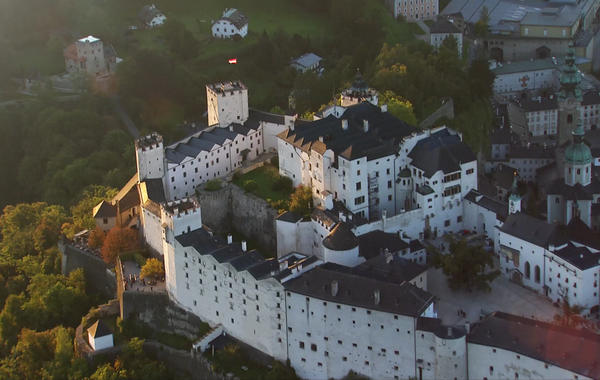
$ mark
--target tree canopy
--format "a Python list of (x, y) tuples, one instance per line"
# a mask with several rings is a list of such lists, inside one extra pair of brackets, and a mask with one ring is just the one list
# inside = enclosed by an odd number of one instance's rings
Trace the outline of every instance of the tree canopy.
[(150, 258), (146, 260), (146, 263), (141, 267), (140, 278), (145, 279), (157, 280), (163, 277), (165, 273), (163, 263), (155, 258)]
[(433, 263), (435, 267), (442, 268), (444, 274), (448, 276), (448, 284), (453, 290), (463, 288), (469, 291), (479, 290), (486, 291), (491, 291), (490, 283), (500, 274), (500, 270), (494, 270), (493, 256), (479, 245), (471, 245), (465, 240), (455, 240), (450, 237), (449, 242), (450, 253), (446, 255), (442, 254), (438, 251), (434, 251), (433, 258)]
[(129, 228), (113, 227), (106, 235), (102, 246), (101, 253), (103, 258), (106, 263), (114, 263), (118, 255), (122, 253), (134, 251), (139, 249), (138, 231)]

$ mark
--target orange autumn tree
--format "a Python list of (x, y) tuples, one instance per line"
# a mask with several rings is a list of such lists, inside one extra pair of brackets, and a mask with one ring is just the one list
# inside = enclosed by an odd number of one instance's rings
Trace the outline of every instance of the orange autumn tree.
[(106, 237), (106, 233), (100, 228), (96, 227), (95, 229), (90, 232), (88, 239), (88, 245), (89, 247), (94, 249), (101, 248), (103, 245), (104, 241)]
[(106, 263), (114, 263), (118, 255), (125, 252), (130, 252), (139, 249), (138, 232), (132, 229), (128, 228), (113, 227), (107, 234), (102, 245), (101, 252), (103, 259)]

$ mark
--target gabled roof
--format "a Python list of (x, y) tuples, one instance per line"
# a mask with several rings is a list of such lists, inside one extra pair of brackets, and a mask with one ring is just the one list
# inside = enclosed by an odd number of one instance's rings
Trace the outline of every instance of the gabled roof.
[(508, 204), (497, 200), (483, 194), (478, 191), (473, 189), (469, 191), (465, 197), (465, 199), (495, 213), (498, 220), (505, 221), (508, 214)]
[(391, 255), (389, 262), (385, 254), (378, 254), (378, 255), (357, 266), (352, 269), (352, 272), (370, 278), (382, 281), (386, 281), (401, 284), (408, 281), (411, 281), (424, 272), (427, 271), (427, 267), (402, 258), (398, 255)]
[(410, 164), (424, 171), (426, 177), (430, 177), (440, 170), (446, 174), (462, 170), (460, 164), (471, 162), (477, 160), (471, 149), (456, 135), (450, 133), (448, 129), (442, 129), (419, 141), (408, 155), (412, 160)]
[(592, 200), (594, 194), (600, 193), (600, 180), (594, 176), (590, 185), (584, 186), (578, 183), (572, 186), (566, 184), (564, 178), (558, 178), (550, 184), (546, 190), (548, 195), (562, 195), (567, 200)]
[[(346, 267), (327, 263), (284, 283), (286, 290), (323, 300), (374, 310), (402, 315), (417, 317), (421, 315), (434, 300), (433, 295), (407, 282), (400, 284), (388, 281), (382, 281), (357, 274), (350, 273), (351, 269)], [(337, 292), (333, 291), (331, 287), (337, 285)]]
[(246, 16), (238, 10), (234, 8), (230, 8), (232, 9), (226, 9), (223, 14), (222, 20), (226, 20), (230, 22), (239, 29), (248, 24), (248, 17)]
[(538, 246), (547, 248), (554, 236), (557, 229), (556, 225), (547, 223), (547, 222), (528, 215), (521, 212), (509, 215), (500, 230), (505, 233), (529, 242)]
[(321, 57), (311, 52), (312, 53), (306, 53), (299, 57), (294, 59), (291, 63), (305, 69), (309, 68), (315, 65), (318, 65), (322, 59)]
[(389, 252), (394, 253), (403, 250), (409, 247), (409, 244), (404, 241), (396, 233), (386, 233), (380, 230), (376, 230), (359, 236), (358, 238), (359, 242), (359, 252), (361, 256), (368, 260), (381, 254), (386, 248)]
[(560, 367), (591, 378), (600, 378), (600, 336), (590, 331), (571, 329), (540, 321), (521, 317), (500, 312), (495, 312), (480, 322), (473, 325), (467, 339), (469, 344), (478, 344), (507, 350)]
[(103, 321), (99, 319), (91, 326), (87, 330), (90, 336), (94, 337), (92, 338), (97, 338), (110, 335), (112, 334), (112, 332), (106, 325)]
[(600, 253), (595, 253), (591, 251), (587, 248), (583, 246), (576, 246), (569, 242), (564, 248), (554, 251), (554, 254), (573, 265), (581, 270), (585, 270), (594, 267), (600, 266)]
[[(305, 151), (313, 150), (323, 152), (330, 149), (336, 154), (348, 160), (352, 160), (365, 157), (370, 160), (397, 153), (399, 144), (403, 138), (416, 131), (416, 128), (411, 126), (396, 118), (388, 112), (383, 112), (377, 107), (367, 102), (364, 102), (347, 108), (339, 119), (332, 115), (319, 120), (303, 123), (296, 123), (294, 130), (287, 129), (278, 135), (278, 137), (295, 146)], [(348, 126), (346, 130), (343, 129), (343, 120), (347, 120)], [(368, 132), (364, 128), (364, 120), (368, 120)]]
[(444, 18), (440, 17), (434, 23), (434, 24), (430, 26), (430, 32), (431, 34), (440, 33), (449, 34), (460, 33), (460, 30), (451, 22)]
[(93, 208), (93, 213), (92, 213), (94, 218), (103, 218), (116, 217), (116, 215), (117, 211), (115, 206), (104, 200), (97, 205)]

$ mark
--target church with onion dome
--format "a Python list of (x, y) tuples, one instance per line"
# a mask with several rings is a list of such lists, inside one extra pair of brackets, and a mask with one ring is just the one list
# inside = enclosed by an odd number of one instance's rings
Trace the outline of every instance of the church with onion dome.
[(547, 190), (547, 222), (552, 223), (569, 224), (573, 218), (579, 218), (589, 227), (597, 230), (600, 226), (600, 180), (592, 175), (592, 167), (593, 159), (590, 148), (584, 140), (584, 129), (580, 119), (572, 133), (572, 143), (566, 147), (564, 155), (564, 177), (554, 181)]

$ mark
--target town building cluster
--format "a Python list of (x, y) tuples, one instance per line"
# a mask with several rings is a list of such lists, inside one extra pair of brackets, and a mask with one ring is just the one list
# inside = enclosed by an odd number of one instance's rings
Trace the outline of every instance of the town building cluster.
[[(327, 108), (310, 122), (248, 109), (248, 89), (240, 82), (224, 82), (207, 85), (209, 127), (168, 146), (157, 133), (136, 140), (137, 173), (113, 200), (101, 202), (93, 211), (98, 227), (137, 226), (149, 247), (164, 258), (166, 289), (171, 300), (223, 332), (278, 360), (288, 361), (300, 377), (314, 379), (342, 378), (351, 371), (376, 379), (459, 379), (526, 378), (534, 374), (542, 378), (592, 379), (600, 377), (600, 341), (596, 336), (496, 311), (473, 325), (447, 326), (438, 317), (437, 297), (427, 290), (427, 254), (422, 240), (468, 230), (487, 236), (493, 242), (503, 273), (557, 302), (567, 299), (593, 313), (600, 303), (597, 289), (600, 273), (600, 243), (592, 231), (600, 199), (592, 169), (592, 154), (584, 139), (581, 119), (568, 123), (573, 139), (566, 147), (563, 176), (555, 181), (556, 192), (548, 193), (548, 221), (536, 219), (523, 212), (514, 174), (506, 202), (478, 191), (478, 161), (459, 133), (444, 126), (420, 131), (389, 114), (385, 106), (377, 106), (378, 94), (358, 76), (350, 88), (341, 94), (340, 104)], [(276, 218), (277, 257), (265, 259), (257, 250), (249, 250), (246, 242), (217, 237), (202, 221), (201, 204), (193, 197), (199, 184), (231, 174), (242, 165), (268, 151), (278, 152), (280, 174), (311, 189), (315, 207), (309, 217), (286, 212)]]

